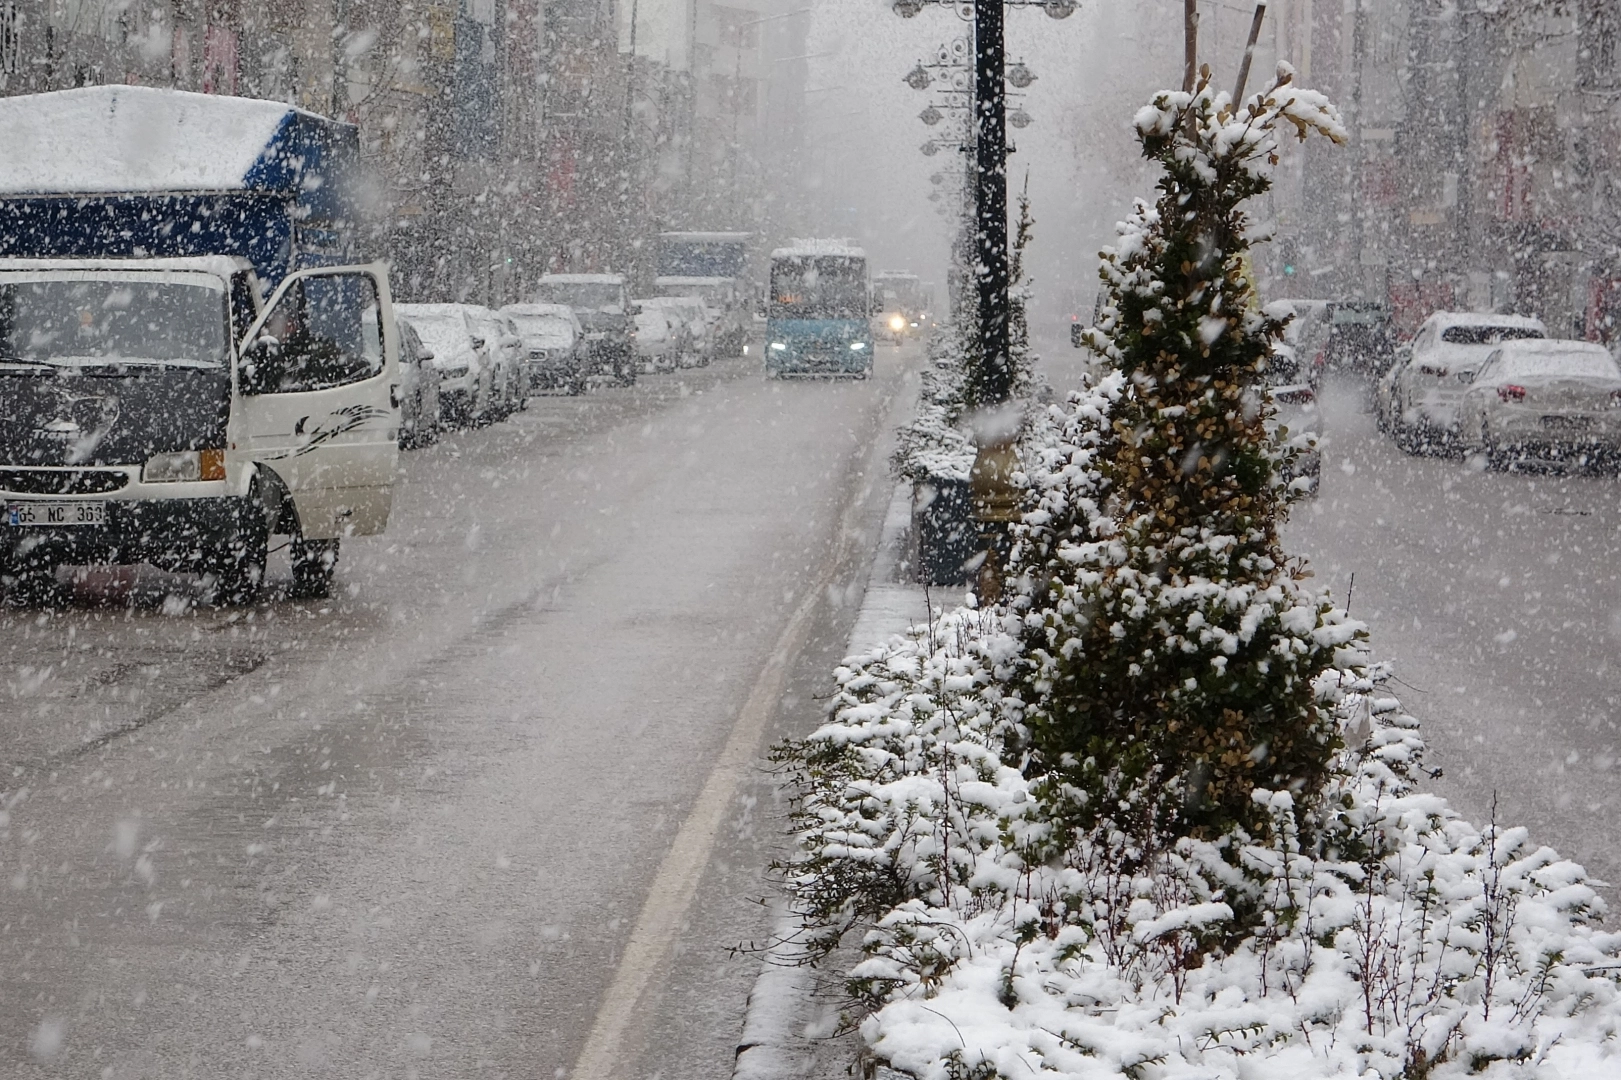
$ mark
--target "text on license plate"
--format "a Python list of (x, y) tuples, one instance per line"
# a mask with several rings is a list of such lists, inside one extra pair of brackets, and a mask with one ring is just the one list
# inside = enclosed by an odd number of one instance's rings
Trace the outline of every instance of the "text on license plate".
[(6, 506), (8, 524), (12, 526), (98, 526), (106, 523), (106, 502), (56, 501), (31, 501), (20, 503), (11, 503)]

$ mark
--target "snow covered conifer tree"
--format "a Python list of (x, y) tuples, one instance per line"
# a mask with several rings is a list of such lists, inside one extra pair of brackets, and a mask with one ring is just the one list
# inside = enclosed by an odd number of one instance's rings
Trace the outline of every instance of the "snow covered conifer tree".
[(1043, 774), (1061, 816), (1084, 828), (1110, 823), (1136, 835), (1213, 837), (1238, 827), (1260, 836), (1271, 829), (1267, 810), (1251, 798), (1256, 788), (1291, 792), (1307, 802), (1323, 787), (1339, 744), (1336, 726), (1314, 696), (1314, 678), (1332, 666), (1360, 664), (1356, 627), (1284, 556), (1277, 532), (1291, 492), (1280, 476), (1290, 451), (1270, 428), (1261, 378), (1283, 323), (1258, 312), (1241, 258), (1249, 247), (1244, 201), (1267, 191), (1281, 131), (1344, 140), (1336, 110), (1321, 94), (1296, 88), (1288, 65), (1280, 65), (1276, 84), (1235, 110), (1205, 72), (1195, 93), (1163, 92), (1134, 118), (1143, 153), (1164, 169), (1155, 204), (1139, 201), (1101, 265), (1108, 303), (1088, 342), (1120, 374), (1118, 392), (1092, 459), (1099, 485), (1094, 496), (1069, 503), (1071, 521), (1049, 520), (1026, 535), (1022, 612), (1033, 675), (1025, 695), (1029, 737), (1027, 775)]

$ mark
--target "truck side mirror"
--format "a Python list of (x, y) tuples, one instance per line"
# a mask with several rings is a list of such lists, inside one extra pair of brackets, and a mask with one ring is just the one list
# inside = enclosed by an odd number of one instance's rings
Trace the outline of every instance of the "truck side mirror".
[(280, 341), (271, 335), (261, 335), (245, 349), (238, 368), (238, 380), (239, 392), (247, 397), (270, 392), (280, 384), (283, 356)]

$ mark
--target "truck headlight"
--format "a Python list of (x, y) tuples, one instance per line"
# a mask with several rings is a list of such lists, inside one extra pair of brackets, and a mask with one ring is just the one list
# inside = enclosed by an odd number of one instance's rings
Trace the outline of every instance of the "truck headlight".
[(186, 451), (154, 454), (143, 466), (143, 481), (150, 483), (224, 480), (226, 475), (223, 449), (206, 449), (199, 451)]
[(769, 348), (774, 351), (786, 351), (787, 347), (786, 343), (780, 342), (771, 342)]
[(850, 349), (853, 351), (863, 351), (866, 347), (866, 342), (854, 342), (850, 344)]

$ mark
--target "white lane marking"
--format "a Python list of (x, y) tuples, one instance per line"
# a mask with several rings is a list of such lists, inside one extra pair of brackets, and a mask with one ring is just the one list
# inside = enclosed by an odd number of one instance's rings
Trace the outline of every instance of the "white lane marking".
[(725, 815), (745, 775), (755, 766), (759, 740), (785, 689), (789, 662), (796, 653), (826, 584), (825, 579), (808, 588), (777, 641), (695, 803), (661, 863), (631, 936), (570, 1077), (574, 1080), (610, 1080), (627, 1027), (652, 976), (661, 965), (693, 899)]

